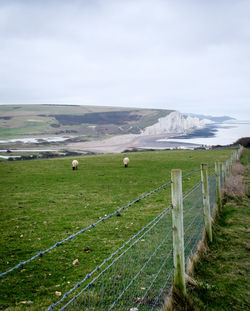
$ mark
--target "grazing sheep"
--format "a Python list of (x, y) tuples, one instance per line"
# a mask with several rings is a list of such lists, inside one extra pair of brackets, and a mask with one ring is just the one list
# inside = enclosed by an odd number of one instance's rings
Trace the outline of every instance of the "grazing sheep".
[(77, 160), (73, 160), (72, 163), (72, 168), (73, 170), (77, 170), (78, 166), (78, 161)]
[(128, 167), (129, 161), (130, 161), (128, 157), (124, 158), (123, 161), (124, 167)]

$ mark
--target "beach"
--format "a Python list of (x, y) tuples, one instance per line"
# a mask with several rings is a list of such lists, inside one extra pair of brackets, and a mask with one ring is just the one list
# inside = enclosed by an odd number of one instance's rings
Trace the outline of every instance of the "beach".
[[(143, 136), (143, 135), (130, 134), (128, 135), (121, 135), (112, 137), (107, 139), (94, 141), (74, 143), (67, 144), (67, 149), (72, 150), (70, 151), (77, 150), (82, 150), (89, 151), (97, 153), (120, 153), (125, 151), (129, 151), (134, 149), (143, 150), (148, 150), (152, 149), (157, 150), (169, 149), (173, 148), (174, 149), (180, 146), (191, 149), (197, 147), (198, 145), (186, 142), (180, 144), (180, 143), (164, 141), (167, 135), (166, 134), (162, 135), (147, 135)], [(173, 134), (171, 134), (167, 137), (173, 137)]]

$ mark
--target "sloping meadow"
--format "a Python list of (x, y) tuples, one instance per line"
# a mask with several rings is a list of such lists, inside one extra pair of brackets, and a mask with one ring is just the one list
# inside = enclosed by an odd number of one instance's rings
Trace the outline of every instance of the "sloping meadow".
[[(0, 163), (0, 187), (1, 229), (0, 246), (1, 250), (0, 273), (6, 271), (73, 234), (117, 210), (170, 180), (171, 169), (183, 169), (183, 175), (192, 171), (199, 169), (202, 162), (213, 165), (215, 161), (223, 161), (229, 158), (233, 150), (225, 149), (210, 151), (201, 150), (193, 151), (169, 151), (130, 153), (129, 154), (88, 156), (76, 158), (79, 162), (78, 170), (71, 170), (72, 158), (25, 161), (5, 162)], [(67, 291), (132, 236), (168, 206), (171, 202), (169, 185), (109, 218), (50, 251), (6, 275), (0, 281), (0, 308), (6, 308), (20, 310), (27, 306), (32, 310), (44, 309), (54, 301), (62, 294)], [(200, 171), (183, 179), (183, 192), (187, 191), (200, 180)], [(127, 155), (130, 159), (129, 167), (125, 169), (121, 160)]]

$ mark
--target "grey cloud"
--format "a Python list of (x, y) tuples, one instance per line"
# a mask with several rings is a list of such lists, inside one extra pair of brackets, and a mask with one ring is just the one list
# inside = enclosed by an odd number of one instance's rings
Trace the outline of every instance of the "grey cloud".
[[(121, 0), (91, 1), (10, 1), (0, 2), (0, 103), (13, 102), (61, 102), (86, 104), (169, 108), (187, 112), (225, 114), (227, 110), (230, 114), (240, 116), (240, 106), (245, 115), (249, 101), (250, 41), (249, 2), (244, 0), (212, 1), (136, 0), (125, 1)], [(237, 103), (237, 108), (232, 110)]]

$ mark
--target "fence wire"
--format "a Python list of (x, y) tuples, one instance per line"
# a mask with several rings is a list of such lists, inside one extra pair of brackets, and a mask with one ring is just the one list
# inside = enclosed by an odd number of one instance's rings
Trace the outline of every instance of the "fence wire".
[[(162, 305), (165, 297), (169, 294), (173, 275), (172, 223), (170, 207), (160, 214), (150, 223), (140, 231), (113, 254), (102, 264), (76, 285), (57, 302), (51, 305), (47, 310), (50, 311), (56, 307), (60, 310), (128, 310), (135, 308), (139, 310), (154, 310)], [(185, 255), (186, 262), (192, 253), (195, 253), (198, 244), (202, 237), (204, 225), (203, 214), (203, 204), (201, 182), (199, 182), (190, 189), (183, 197), (183, 211)], [(216, 180), (214, 176), (210, 177), (212, 181)]]
[[(59, 310), (95, 310), (99, 311), (114, 310), (136, 310), (145, 311), (154, 310), (162, 305), (165, 298), (169, 293), (172, 284), (173, 270), (173, 247), (171, 206), (163, 211), (93, 270), (77, 283), (59, 300), (48, 307), (47, 311), (54, 309)], [(196, 252), (198, 243), (202, 238), (204, 227), (202, 186), (200, 181), (186, 192), (183, 197), (184, 250), (185, 260), (186, 264), (192, 254)], [(90, 228), (115, 215), (120, 211), (125, 209), (156, 192), (168, 186), (170, 181), (144, 195), (95, 223), (60, 242), (33, 257), (25, 263), (58, 246)], [(216, 203), (216, 174), (212, 173), (208, 178), (211, 216)], [(2, 274), (2, 276), (25, 264), (21, 262), (19, 265)], [(200, 171), (201, 169), (185, 174), (183, 178)], [(223, 178), (221, 173), (220, 179), (222, 187)]]
[(183, 205), (183, 214), (184, 236), (184, 253), (186, 261), (186, 264), (191, 254), (195, 252), (198, 242), (201, 240), (203, 231), (204, 224), (203, 215), (203, 206), (202, 187), (201, 183), (199, 183), (194, 187), (184, 196)]
[(93, 275), (92, 279), (84, 278), (82, 283), (78, 283), (73, 289), (75, 290), (79, 287), (83, 288), (69, 300), (69, 296), (73, 291), (64, 296), (60, 301), (50, 306), (47, 310), (51, 310), (60, 304), (65, 303), (59, 310), (128, 310), (132, 308), (140, 307), (140, 310), (152, 310), (161, 304), (165, 295), (169, 290), (171, 286), (171, 277), (173, 269), (172, 244), (171, 217), (170, 206), (152, 221), (149, 225), (140, 230), (134, 237), (124, 244), (126, 248), (123, 252), (114, 257), (112, 262), (107, 265), (103, 265), (102, 271), (95, 269), (99, 274)]
[(211, 217), (215, 216), (214, 215), (214, 209), (216, 205), (216, 174), (214, 173), (208, 177), (209, 190), (210, 212)]
[(12, 272), (18, 269), (23, 268), (24, 265), (40, 257), (54, 249), (61, 246), (65, 243), (72, 240), (80, 234), (82, 234), (94, 228), (105, 221), (116, 215), (119, 215), (121, 211), (123, 211), (128, 208), (131, 207), (142, 200), (163, 189), (172, 183), (169, 181), (147, 193), (141, 196), (128, 204), (121, 207), (112, 213), (100, 218), (99, 220), (95, 222), (73, 234), (62, 240), (55, 243), (55, 244), (48, 248), (44, 250), (39, 252), (30, 258), (22, 262), (20, 262), (15, 266), (8, 270), (0, 274), (0, 279)]
[[(42, 257), (47, 253), (51, 251), (56, 248), (61, 246), (67, 242), (70, 241), (79, 235), (84, 233), (94, 228), (105, 221), (116, 215), (119, 215), (121, 211), (123, 211), (134, 205), (142, 200), (163, 189), (170, 185), (172, 183), (169, 181), (160, 186), (145, 194), (139, 197), (133, 201), (121, 207), (112, 213), (109, 214), (103, 217), (99, 217), (99, 220), (82, 229), (75, 233), (60, 241), (57, 241), (55, 244), (44, 250), (39, 252), (30, 258), (24, 261), (19, 262), (18, 264), (8, 270), (1, 273), (0, 274), (0, 279), (1, 279), (5, 276), (14, 271), (22, 268), (27, 264), (40, 257)], [(197, 169), (186, 174), (182, 176), (184, 178), (193, 174), (200, 171), (200, 169)]]

